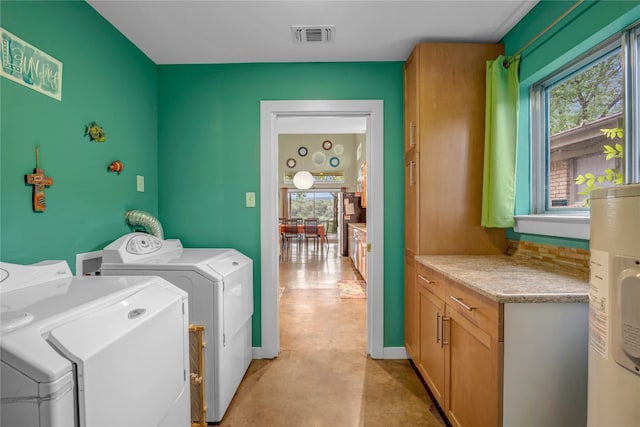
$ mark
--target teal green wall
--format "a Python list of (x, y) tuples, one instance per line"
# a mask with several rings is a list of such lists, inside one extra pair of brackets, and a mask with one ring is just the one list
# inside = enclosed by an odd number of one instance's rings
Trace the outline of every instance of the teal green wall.
[[(65, 259), (74, 267), (76, 253), (101, 249), (106, 244), (129, 230), (122, 217), (127, 209), (143, 209), (159, 216), (168, 237), (179, 237), (187, 247), (233, 246), (254, 259), (255, 301), (254, 331), (260, 331), (260, 279), (259, 208), (244, 208), (244, 192), (255, 191), (260, 204), (260, 101), (307, 99), (384, 99), (385, 213), (385, 271), (384, 346), (403, 346), (403, 224), (402, 63), (307, 63), (157, 66), (83, 1), (1, 1), (0, 26), (63, 62), (63, 100), (59, 102), (8, 80), (0, 78), (0, 260), (25, 264), (46, 259)], [(529, 118), (528, 87), (535, 81), (640, 18), (639, 2), (621, 1), (586, 2), (526, 52), (521, 63), (521, 93), (516, 213), (529, 213)], [(575, 2), (542, 1), (504, 39), (507, 54), (514, 52), (572, 4)], [(41, 146), (41, 166), (55, 182), (47, 191), (47, 212), (38, 214), (31, 211), (31, 187), (24, 185), (24, 175), (33, 171), (35, 144)], [(518, 234), (510, 230), (509, 237), (566, 246), (583, 247), (589, 242)], [(107, 142), (90, 142), (84, 135), (84, 126), (94, 119), (106, 129)], [(107, 164), (119, 158), (126, 165), (122, 175), (106, 173)], [(135, 189), (136, 175), (145, 175), (145, 193), (138, 193)], [(255, 333), (253, 345), (261, 345), (261, 334)]]
[[(157, 212), (157, 66), (83, 1), (4, 1), (0, 1), (0, 26), (63, 63), (62, 101), (58, 101), (4, 78), (0, 78), (0, 259), (5, 262), (32, 263), (47, 259), (65, 259), (74, 270), (76, 253), (97, 250), (129, 230), (124, 221), (124, 211), (134, 208)], [(46, 212), (34, 213), (31, 206), (32, 188), (24, 183), (24, 175), (34, 171), (36, 145), (40, 145), (40, 166), (53, 180), (53, 187), (46, 189)], [(107, 139), (104, 143), (90, 142), (84, 135), (85, 125), (94, 120), (105, 128)], [(108, 165), (119, 158), (126, 167), (121, 175), (106, 172)], [(146, 192), (136, 192), (136, 175), (145, 175)]]
[[(403, 132), (403, 62), (379, 63), (304, 63), (159, 66), (159, 216), (168, 237), (179, 237), (186, 247), (232, 246), (254, 259), (254, 346), (261, 346), (260, 209), (260, 100), (345, 99), (382, 99), (384, 103), (384, 208), (385, 270), (384, 345), (390, 347), (403, 346)], [(257, 208), (246, 208), (244, 204), (246, 191), (256, 191)]]
[[(640, 1), (600, 1), (585, 1), (532, 45), (524, 51), (520, 65), (520, 91), (516, 191), (516, 214), (530, 214), (530, 107), (529, 90), (532, 85), (559, 68), (620, 31), (640, 18)], [(543, 0), (504, 37), (505, 51), (507, 55), (513, 54), (574, 4), (575, 0), (565, 1)], [(510, 230), (507, 237), (541, 243), (571, 247), (588, 248), (588, 241), (571, 239), (559, 239), (550, 237), (519, 234)]]

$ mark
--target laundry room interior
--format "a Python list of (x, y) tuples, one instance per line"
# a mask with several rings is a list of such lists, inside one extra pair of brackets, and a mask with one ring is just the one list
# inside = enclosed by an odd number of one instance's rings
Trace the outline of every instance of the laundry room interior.
[[(629, 238), (638, 235), (639, 194), (640, 3), (626, 0), (390, 1), (197, 1), (0, 1), (2, 68), (0, 78), (0, 281), (3, 426), (87, 426), (150, 420), (153, 426), (262, 425), (580, 426), (639, 425), (640, 335), (640, 247)], [(589, 116), (551, 136), (544, 95), (595, 61), (616, 56), (622, 95), (611, 112)], [(113, 387), (124, 387), (125, 375), (143, 369), (137, 385), (167, 407), (127, 405), (129, 421), (108, 412), (119, 405), (117, 389), (94, 393), (108, 382), (108, 357), (126, 362), (124, 344), (140, 341), (149, 330), (149, 347), (137, 353), (158, 363), (132, 365), (113, 378)], [(516, 79), (515, 102), (505, 125), (491, 130), (487, 76), (497, 62)], [(380, 49), (346, 50), (340, 44), (359, 39), (348, 27), (356, 22), (366, 27), (398, 29), (400, 35), (369, 42)], [(320, 47), (301, 44), (291, 26), (330, 23), (335, 39)], [(259, 26), (263, 15), (284, 28), (282, 35), (267, 27), (263, 41), (242, 25)], [(225, 48), (225, 36), (209, 41), (207, 27), (216, 27), (252, 49)], [(473, 362), (454, 352), (456, 336), (476, 357)], [(495, 152), (487, 141), (504, 133), (508, 142)], [(149, 387), (142, 382), (168, 369), (172, 373)], [(453, 27), (428, 20), (430, 8)], [(173, 351), (155, 330), (167, 328)], [(589, 175), (605, 159), (615, 165)], [(361, 8), (371, 9), (370, 22), (362, 22)], [(299, 183), (300, 172), (309, 172), (310, 183)], [(588, 148), (577, 148), (577, 138), (588, 140)], [(231, 19), (212, 18), (217, 8)]]

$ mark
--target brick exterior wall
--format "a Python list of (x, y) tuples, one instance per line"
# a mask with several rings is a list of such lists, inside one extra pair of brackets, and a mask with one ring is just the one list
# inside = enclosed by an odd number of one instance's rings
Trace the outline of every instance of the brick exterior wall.
[(566, 199), (569, 204), (571, 203), (570, 196), (570, 187), (573, 183), (570, 181), (569, 170), (569, 160), (560, 160), (558, 161), (552, 161), (550, 167), (550, 186), (549, 193), (550, 201)]

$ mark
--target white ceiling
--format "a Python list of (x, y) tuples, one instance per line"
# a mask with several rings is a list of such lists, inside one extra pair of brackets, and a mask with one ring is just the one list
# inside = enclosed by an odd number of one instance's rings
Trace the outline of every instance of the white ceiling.
[[(250, 0), (87, 0), (87, 2), (157, 64), (203, 64), (268, 62), (405, 61), (417, 42), (498, 42), (539, 0), (431, 0), (427, 1), (315, 0), (290, 0), (286, 1)], [(333, 42), (294, 43), (291, 29), (292, 25), (336, 25)]]

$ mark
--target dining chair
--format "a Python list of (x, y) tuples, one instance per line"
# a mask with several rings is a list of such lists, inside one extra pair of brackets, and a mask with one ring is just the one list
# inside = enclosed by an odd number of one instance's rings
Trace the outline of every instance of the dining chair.
[(331, 243), (338, 243), (337, 227), (337, 223), (335, 219), (327, 220), (325, 228), (325, 239), (327, 254), (328, 254)]
[(301, 236), (298, 232), (298, 222), (296, 218), (289, 218), (284, 220), (284, 232), (282, 233), (283, 251), (285, 248), (288, 252), (290, 249), (290, 244), (292, 240), (296, 242), (299, 246), (301, 240)]
[(308, 218), (304, 220), (304, 228), (303, 237), (305, 242), (308, 249), (309, 239), (314, 240), (314, 249), (317, 248), (320, 242), (320, 235), (318, 227), (318, 218)]

